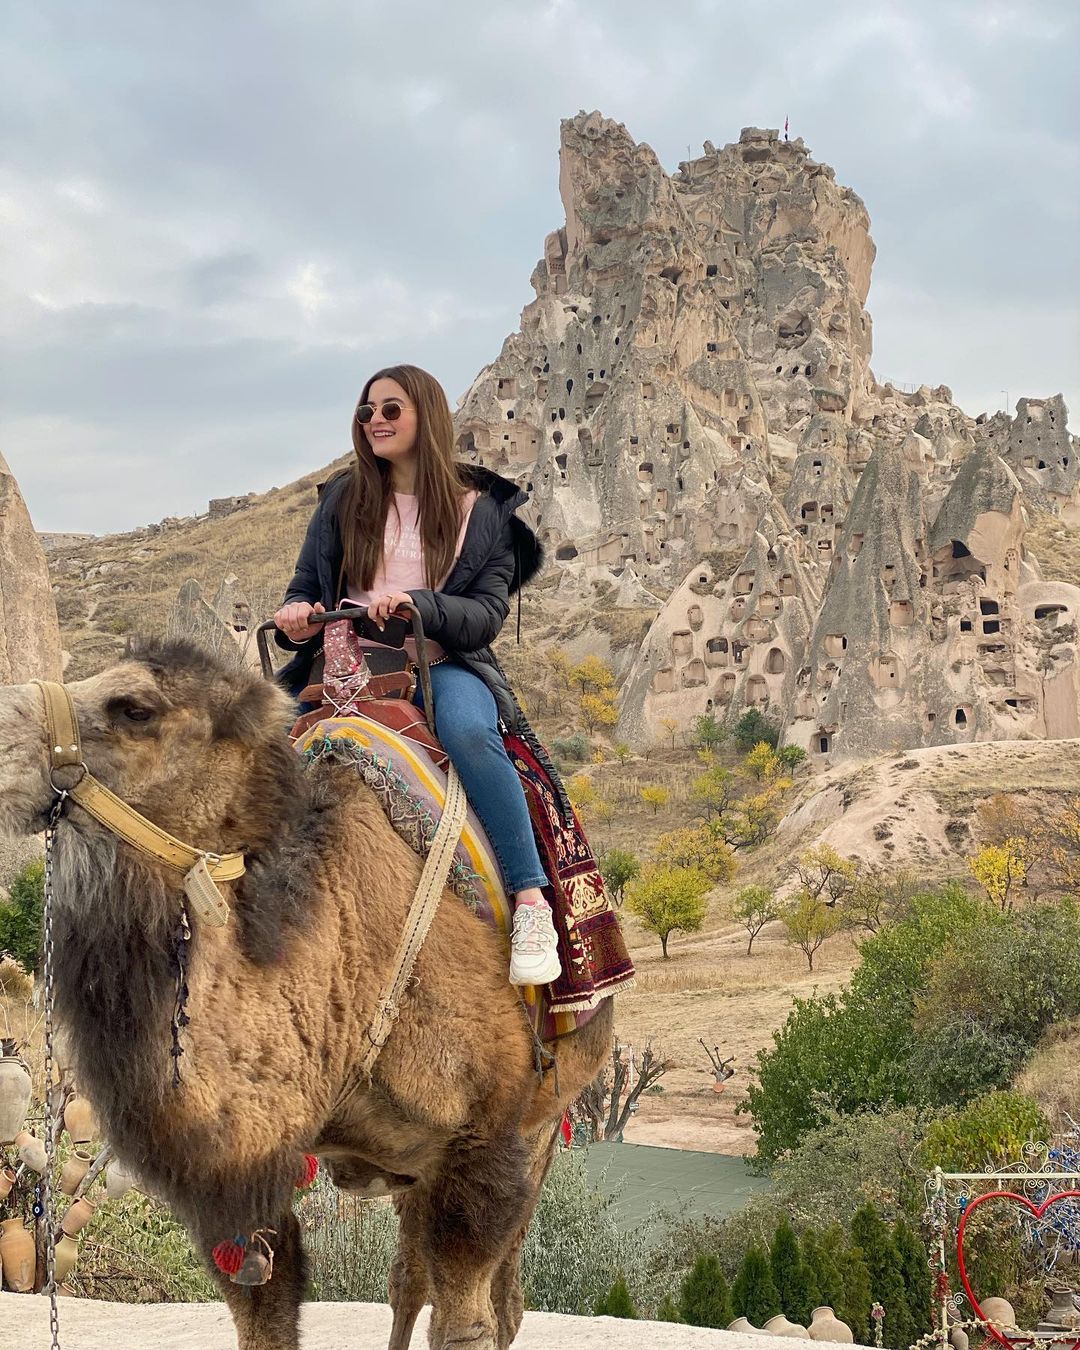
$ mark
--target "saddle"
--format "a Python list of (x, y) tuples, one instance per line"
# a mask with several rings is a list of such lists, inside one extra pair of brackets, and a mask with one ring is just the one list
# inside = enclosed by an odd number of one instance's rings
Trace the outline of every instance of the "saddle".
[(445, 774), (450, 758), (428, 726), (425, 713), (412, 702), (416, 686), (416, 666), (403, 649), (361, 647), (356, 632), (348, 621), (327, 624), (324, 635), (325, 664), (323, 680), (306, 686), (299, 695), (301, 703), (315, 706), (296, 720), (289, 734), (294, 743), (317, 723), (329, 718), (362, 716), (377, 722), (423, 749), (436, 768)]

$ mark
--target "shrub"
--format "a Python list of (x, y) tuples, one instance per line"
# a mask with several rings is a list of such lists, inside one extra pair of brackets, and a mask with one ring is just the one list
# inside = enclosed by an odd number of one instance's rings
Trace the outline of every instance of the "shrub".
[(762, 1327), (767, 1320), (782, 1311), (770, 1267), (769, 1257), (763, 1247), (753, 1242), (747, 1248), (731, 1293), (732, 1308), (736, 1316), (744, 1316), (755, 1326)]
[(12, 882), (7, 903), (0, 903), (0, 958), (9, 957), (28, 974), (34, 974), (40, 960), (44, 895), (44, 861), (38, 859), (30, 862), (19, 872)]
[(658, 1306), (653, 1320), (671, 1323), (681, 1323), (683, 1320), (675, 1303), (670, 1294), (666, 1294)]
[(729, 1289), (718, 1259), (714, 1254), (703, 1254), (698, 1256), (682, 1283), (679, 1302), (680, 1320), (689, 1325), (723, 1329), (733, 1320)]
[(630, 1295), (624, 1276), (620, 1273), (604, 1297), (598, 1301), (595, 1307), (595, 1315), (629, 1319), (636, 1319), (638, 1315)]
[(801, 1244), (801, 1257), (808, 1281), (816, 1295), (815, 1306), (826, 1305), (836, 1310), (843, 1300), (843, 1282), (841, 1272), (835, 1261), (833, 1253), (826, 1247), (822, 1237), (815, 1230), (811, 1229), (804, 1234)]
[(657, 814), (659, 808), (668, 805), (670, 794), (668, 789), (661, 785), (651, 785), (640, 790), (640, 795), (643, 802), (652, 807), (653, 815)]
[(785, 769), (793, 774), (800, 764), (806, 760), (807, 754), (803, 748), (795, 745), (785, 745), (779, 749), (778, 756)]
[(869, 1272), (871, 1297), (885, 1308), (883, 1331), (886, 1344), (896, 1350), (906, 1350), (913, 1340), (905, 1290), (900, 1272), (900, 1261), (891, 1233), (874, 1206), (865, 1203), (854, 1215), (851, 1226), (851, 1237), (863, 1254)]
[(749, 751), (760, 742), (764, 742), (775, 749), (779, 739), (779, 729), (769, 722), (758, 709), (748, 709), (735, 723), (732, 734), (738, 748), (743, 751)]
[(826, 1249), (835, 1253), (843, 1273), (843, 1296), (840, 1304), (835, 1310), (837, 1314), (853, 1331), (856, 1344), (867, 1345), (873, 1343), (873, 1332), (870, 1326), (870, 1315), (873, 1301), (869, 1268), (861, 1250), (857, 1245), (845, 1247), (843, 1231), (838, 1226), (825, 1234)]
[(800, 892), (796, 900), (785, 908), (781, 914), (790, 944), (798, 947), (806, 957), (810, 972), (814, 967), (814, 956), (825, 941), (839, 931), (841, 921), (839, 912), (805, 890)]
[(706, 749), (711, 749), (717, 747), (726, 739), (727, 733), (726, 727), (710, 712), (697, 717), (693, 725), (693, 734), (694, 740), (697, 745)]
[(121, 1199), (104, 1204), (81, 1236), (79, 1261), (68, 1282), (78, 1296), (121, 1302), (211, 1301), (221, 1298), (220, 1291), (191, 1245), (187, 1232), (165, 1206), (133, 1191)]
[(588, 739), (584, 733), (576, 732), (565, 738), (553, 738), (551, 742), (551, 750), (558, 759), (568, 761), (584, 762), (588, 757), (590, 748)]
[(919, 1154), (927, 1170), (939, 1165), (944, 1171), (975, 1171), (1000, 1167), (1022, 1156), (1025, 1144), (1032, 1140), (1046, 1140), (1050, 1134), (1050, 1126), (1037, 1103), (1021, 1093), (1006, 1090), (991, 1092), (972, 1101), (963, 1109), (933, 1122), (928, 1126)]
[(901, 1216), (894, 1225), (894, 1242), (899, 1262), (899, 1269), (906, 1297), (910, 1334), (913, 1342), (925, 1336), (932, 1328), (934, 1317), (934, 1295), (926, 1249), (919, 1237), (905, 1218)]
[(810, 1281), (803, 1263), (796, 1234), (789, 1221), (784, 1217), (778, 1226), (771, 1245), (769, 1257), (771, 1272), (781, 1309), (788, 1318), (800, 1324), (808, 1323), (816, 1300), (811, 1297)]
[(807, 1130), (824, 1123), (830, 1110), (844, 1113), (925, 1102), (913, 1080), (911, 1062), (918, 1042), (914, 1028), (917, 1000), (927, 985), (929, 964), (960, 934), (1003, 917), (983, 901), (954, 886), (912, 899), (910, 915), (868, 938), (861, 946), (862, 963), (853, 975), (849, 987), (839, 993), (797, 1000), (783, 1027), (773, 1035), (774, 1047), (758, 1052), (757, 1081), (749, 1083), (747, 1103), (739, 1108), (751, 1112), (758, 1137), (757, 1160), (770, 1163), (798, 1142)]

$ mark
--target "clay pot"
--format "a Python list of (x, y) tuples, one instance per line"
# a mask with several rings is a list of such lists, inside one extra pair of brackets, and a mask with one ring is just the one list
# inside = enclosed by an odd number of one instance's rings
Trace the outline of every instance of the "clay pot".
[(748, 1334), (766, 1334), (756, 1327), (744, 1316), (739, 1316), (732, 1321), (726, 1328), (727, 1331)]
[(810, 1333), (806, 1328), (787, 1319), (782, 1313), (768, 1320), (764, 1325), (764, 1332), (776, 1336), (805, 1339), (810, 1339)]
[(249, 1248), (241, 1268), (230, 1278), (234, 1284), (245, 1286), (258, 1286), (267, 1283), (271, 1277), (271, 1263), (267, 1256), (261, 1252)]
[(64, 1111), (64, 1124), (74, 1144), (83, 1144), (91, 1142), (96, 1137), (97, 1125), (90, 1102), (84, 1097), (74, 1095), (69, 1099)]
[(35, 1241), (32, 1232), (26, 1228), (22, 1218), (11, 1218), (0, 1223), (0, 1265), (2, 1269), (4, 1286), (15, 1292), (24, 1293), (32, 1292), (36, 1273)]
[(78, 1234), (93, 1216), (97, 1208), (96, 1204), (83, 1197), (71, 1204), (64, 1217), (61, 1226), (64, 1233), (72, 1237)]
[(78, 1240), (64, 1233), (56, 1243), (54, 1258), (54, 1283), (58, 1286), (64, 1282), (73, 1269), (77, 1260), (79, 1248)]
[(57, 1188), (64, 1194), (73, 1196), (89, 1169), (92, 1161), (91, 1155), (77, 1150), (65, 1163), (61, 1171)]
[(13, 1144), (16, 1135), (22, 1128), (31, 1099), (31, 1077), (29, 1068), (19, 1057), (5, 1056), (0, 1059), (0, 1146)]
[(5, 1167), (0, 1172), (0, 1200), (5, 1199), (10, 1192), (16, 1180), (16, 1174), (13, 1168)]
[(111, 1200), (118, 1200), (128, 1193), (135, 1185), (136, 1179), (132, 1173), (128, 1172), (118, 1160), (114, 1159), (107, 1167), (105, 1175), (105, 1189), (107, 1198)]
[(21, 1130), (13, 1141), (17, 1148), (21, 1162), (30, 1170), (39, 1173), (45, 1172), (47, 1164), (47, 1153), (45, 1143), (37, 1138), (28, 1131)]
[(854, 1340), (852, 1330), (836, 1316), (833, 1309), (827, 1305), (813, 1309), (811, 1324), (808, 1329), (810, 1338), (816, 1341), (853, 1344)]
[(1007, 1328), (1016, 1328), (1015, 1312), (1010, 1302), (1002, 1297), (989, 1297), (980, 1301), (983, 1315), (988, 1320)]
[(969, 1338), (967, 1333), (962, 1327), (956, 1326), (950, 1330), (949, 1337), (949, 1342), (954, 1350), (969, 1350)]

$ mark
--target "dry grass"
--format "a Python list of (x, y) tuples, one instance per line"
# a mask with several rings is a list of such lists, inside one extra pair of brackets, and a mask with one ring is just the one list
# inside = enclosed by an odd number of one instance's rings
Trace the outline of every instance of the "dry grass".
[(1025, 539), (1025, 547), (1032, 552), (1040, 564), (1044, 578), (1049, 581), (1061, 581), (1080, 586), (1080, 528), (1067, 525), (1058, 517), (1048, 513), (1037, 513), (1031, 510), (1029, 527)]
[(1070, 1127), (1068, 1117), (1076, 1118), (1080, 1101), (1080, 1018), (1051, 1028), (1027, 1065), (1021, 1072), (1016, 1083), (1017, 1089), (1036, 1098), (1055, 1131)]

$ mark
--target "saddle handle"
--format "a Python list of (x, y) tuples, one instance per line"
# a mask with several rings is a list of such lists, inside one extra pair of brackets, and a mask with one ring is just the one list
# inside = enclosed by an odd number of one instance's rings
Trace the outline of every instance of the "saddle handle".
[[(390, 629), (381, 632), (368, 617), (368, 610), (364, 607), (351, 606), (347, 608), (312, 614), (308, 621), (313, 624), (323, 624), (344, 619), (350, 621), (359, 632), (368, 639), (389, 647), (403, 647), (406, 635), (404, 627), (400, 630), (399, 640), (394, 640), (398, 630)], [(416, 648), (418, 676), (423, 697), (425, 718), (432, 735), (436, 737), (433, 693), (424, 631), (420, 614), (415, 605), (410, 603), (400, 607), (408, 612)], [(263, 678), (270, 681), (275, 677), (269, 647), (268, 633), (277, 627), (272, 619), (259, 625), (256, 631), (256, 639)]]

